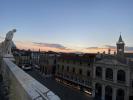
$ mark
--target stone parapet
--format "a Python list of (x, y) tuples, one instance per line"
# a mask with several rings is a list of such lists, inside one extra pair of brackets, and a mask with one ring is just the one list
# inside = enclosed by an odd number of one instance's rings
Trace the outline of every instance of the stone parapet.
[(43, 85), (36, 80), (26, 73), (16, 65), (8, 58), (4, 58), (2, 59), (1, 68), (0, 68), (3, 78), (7, 85), (9, 90), (9, 96), (10, 100), (60, 100), (60, 99), (57, 95), (56, 96), (53, 92)]

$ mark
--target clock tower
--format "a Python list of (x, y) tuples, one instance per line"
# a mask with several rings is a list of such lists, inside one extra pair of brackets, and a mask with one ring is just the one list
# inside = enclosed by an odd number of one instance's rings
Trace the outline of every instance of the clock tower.
[(117, 48), (117, 56), (121, 58), (125, 57), (124, 56), (124, 48), (125, 44), (123, 40), (122, 39), (121, 34), (117, 43), (116, 42)]

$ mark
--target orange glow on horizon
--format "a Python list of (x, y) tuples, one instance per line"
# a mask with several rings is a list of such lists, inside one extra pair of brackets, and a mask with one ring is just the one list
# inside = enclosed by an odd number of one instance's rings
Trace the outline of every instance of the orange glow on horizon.
[(70, 52), (76, 52), (76, 50), (68, 49), (63, 49), (51, 47), (43, 46), (35, 45), (34, 43), (28, 42), (17, 42), (15, 43), (17, 47), (17, 48), (21, 49), (25, 49), (26, 50), (30, 49), (34, 51), (38, 51), (40, 48), (40, 51), (48, 51), (61, 52), (67, 52), (65, 53)]
[[(97, 53), (98, 52), (103, 53), (105, 50), (106, 55), (107, 54), (109, 49), (111, 49), (110, 53), (112, 54), (117, 51), (116, 50), (115, 48), (103, 47), (92, 48), (80, 49), (77, 50), (75, 49), (59, 48), (53, 47), (44, 46), (36, 45), (33, 43), (28, 41), (26, 42), (15, 42), (15, 43), (17, 47), (17, 48), (21, 49), (25, 49), (26, 50), (30, 49), (34, 51), (40, 51), (38, 50), (43, 51), (49, 51), (60, 52), (73, 53), (77, 52), (82, 53)], [(133, 53), (133, 51), (126, 51), (124, 52)]]
[(82, 51), (86, 53), (98, 53), (96, 52), (104, 53), (102, 52), (108, 53), (108, 50), (110, 49), (111, 50), (110, 53), (112, 53), (116, 52), (116, 49), (109, 48), (88, 48), (90, 49), (83, 49)]

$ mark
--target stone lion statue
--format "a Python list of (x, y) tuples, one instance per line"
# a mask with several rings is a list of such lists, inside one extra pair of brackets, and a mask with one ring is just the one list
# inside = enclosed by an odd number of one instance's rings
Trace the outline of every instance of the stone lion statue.
[(11, 49), (13, 42), (12, 43), (13, 36), (16, 31), (16, 29), (14, 29), (10, 31), (6, 34), (5, 40), (0, 44), (0, 47), (2, 55), (3, 55), (10, 54), (8, 55), (12, 54), (11, 51)]

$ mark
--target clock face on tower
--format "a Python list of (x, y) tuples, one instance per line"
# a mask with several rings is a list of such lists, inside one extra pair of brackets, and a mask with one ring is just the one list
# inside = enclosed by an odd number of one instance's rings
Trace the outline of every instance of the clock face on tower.
[(119, 49), (119, 51), (122, 51), (122, 49)]

